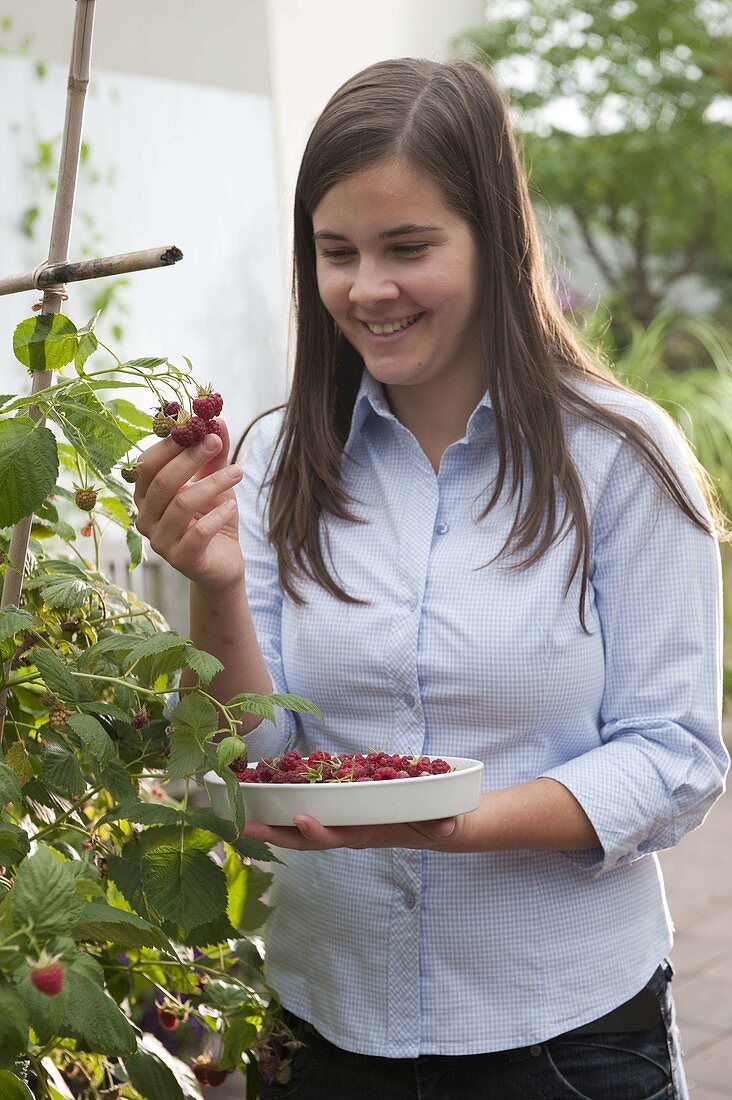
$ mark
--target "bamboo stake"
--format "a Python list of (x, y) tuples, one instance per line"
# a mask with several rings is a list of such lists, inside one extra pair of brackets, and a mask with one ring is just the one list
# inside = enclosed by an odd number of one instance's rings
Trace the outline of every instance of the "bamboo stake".
[(0, 296), (34, 289), (42, 289), (56, 285), (110, 276), (171, 265), (182, 259), (183, 253), (174, 244), (81, 262), (40, 265), (34, 272), (28, 272), (0, 279)]
[[(66, 110), (48, 260), (48, 264), (61, 264), (67, 261), (79, 162), (85, 97), (89, 79), (95, 0), (76, 0), (76, 7), (71, 58), (69, 72)], [(13, 528), (0, 606), (19, 605), (33, 515), (22, 518)], [(58, 284), (45, 289), (41, 310), (42, 314), (59, 312), (65, 295), (63, 286)], [(31, 396), (50, 386), (53, 371), (34, 371)], [(0, 743), (4, 727), (6, 691), (0, 695)], [(42, 422), (42, 416), (36, 406), (30, 406), (29, 415), (37, 422)], [(7, 678), (10, 662), (4, 671)]]

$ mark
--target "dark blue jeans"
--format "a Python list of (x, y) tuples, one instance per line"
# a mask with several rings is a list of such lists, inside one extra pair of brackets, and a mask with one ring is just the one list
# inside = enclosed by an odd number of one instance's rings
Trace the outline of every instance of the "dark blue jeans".
[(663, 1100), (688, 1100), (670, 984), (673, 969), (665, 962), (648, 984), (660, 1001), (660, 1021), (645, 1031), (556, 1037), (541, 1044), (499, 1052), (461, 1056), (422, 1055), (415, 1059), (368, 1056), (342, 1050), (321, 1036), (311, 1025), (285, 1010), (285, 1022), (305, 1045), (294, 1054), (291, 1080), (285, 1085), (261, 1083), (261, 1100), (430, 1100)]

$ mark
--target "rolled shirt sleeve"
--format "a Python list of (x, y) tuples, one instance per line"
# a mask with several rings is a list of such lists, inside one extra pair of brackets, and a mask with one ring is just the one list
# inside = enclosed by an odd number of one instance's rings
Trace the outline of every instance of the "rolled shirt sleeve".
[[(602, 850), (563, 853), (569, 860), (597, 875), (678, 843), (685, 834), (698, 826), (723, 790), (729, 758), (721, 736), (723, 626), (720, 555), (717, 540), (697, 527), (661, 489), (630, 443), (622, 440), (598, 503), (592, 526), (592, 562), (590, 578), (602, 631), (606, 673), (598, 730), (602, 745), (542, 773), (566, 786), (579, 801), (598, 834)], [(669, 416), (650, 404), (642, 421), (676, 471), (698, 511), (709, 519), (708, 509), (693, 475), (691, 451)]]

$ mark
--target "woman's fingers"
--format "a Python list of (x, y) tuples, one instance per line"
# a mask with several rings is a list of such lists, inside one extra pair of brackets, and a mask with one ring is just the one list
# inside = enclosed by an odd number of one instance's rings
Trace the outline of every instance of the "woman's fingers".
[(236, 508), (235, 500), (229, 499), (217, 506), (190, 525), (184, 536), (179, 541), (178, 552), (189, 559), (201, 560), (212, 540), (231, 520)]
[(216, 472), (201, 480), (189, 482), (177, 491), (162, 515), (150, 530), (149, 537), (154, 550), (166, 557), (166, 549), (180, 542), (194, 523), (221, 504), (224, 494), (229, 495), (231, 490), (241, 479), (243, 475), (239, 467), (231, 466)]
[(204, 469), (221, 451), (221, 442), (218, 437), (212, 435), (198, 445), (182, 450), (168, 440), (163, 440), (161, 450), (157, 444), (144, 455), (135, 489), (135, 498), (139, 511), (138, 529), (150, 537), (150, 531), (154, 529), (180, 489)]

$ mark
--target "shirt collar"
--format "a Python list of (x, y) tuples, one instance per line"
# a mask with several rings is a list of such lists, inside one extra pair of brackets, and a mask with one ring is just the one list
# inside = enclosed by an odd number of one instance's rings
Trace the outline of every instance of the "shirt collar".
[[(364, 368), (360, 385), (354, 405), (349, 433), (344, 449), (348, 454), (364, 424), (372, 412), (387, 420), (398, 421), (389, 406), (381, 384)], [(487, 390), (470, 416), (465, 437), (469, 440), (485, 429), (492, 406), (489, 394)]]

